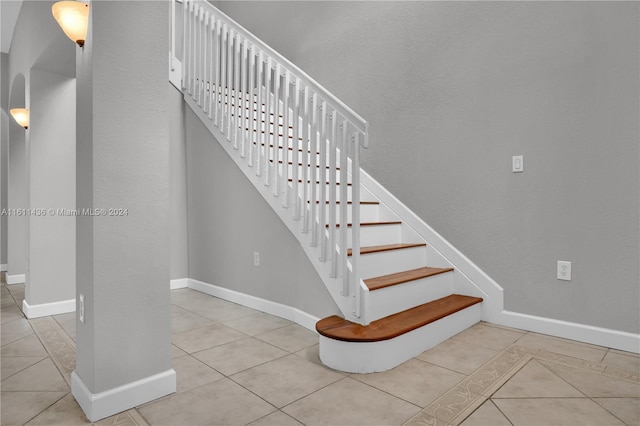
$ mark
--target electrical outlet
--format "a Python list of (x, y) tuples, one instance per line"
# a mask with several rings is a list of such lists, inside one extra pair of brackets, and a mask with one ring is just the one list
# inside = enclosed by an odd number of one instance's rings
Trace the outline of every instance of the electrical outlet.
[(255, 253), (254, 251), (254, 266), (256, 267), (260, 266), (260, 253), (256, 251)]
[(79, 319), (81, 323), (84, 323), (85, 305), (84, 295), (83, 294), (79, 294)]
[(557, 261), (557, 279), (560, 280), (571, 281), (571, 274), (572, 276), (571, 267), (571, 262), (569, 261)]
[(524, 171), (523, 161), (523, 157), (524, 156), (521, 155), (517, 156), (513, 156), (512, 159), (512, 172), (515, 173), (519, 173)]

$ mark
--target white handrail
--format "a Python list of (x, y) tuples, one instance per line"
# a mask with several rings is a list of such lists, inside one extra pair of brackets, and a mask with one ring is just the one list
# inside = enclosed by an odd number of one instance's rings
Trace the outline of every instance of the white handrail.
[[(292, 221), (289, 227), (299, 240), (313, 246), (320, 262), (328, 262), (327, 275), (323, 279), (331, 291), (353, 299), (349, 314), (360, 318), (363, 295), (358, 267), (360, 251), (360, 223), (359, 148), (368, 146), (368, 123), (299, 68), (205, 0), (183, 0), (182, 89), (191, 107), (200, 111), (219, 141), (237, 153), (239, 166), (256, 169), (251, 173), (275, 196)], [(352, 247), (350, 258), (348, 253), (349, 235)], [(345, 303), (339, 303), (346, 317)], [(351, 205), (351, 223), (347, 212)], [(172, 62), (176, 54), (171, 51)]]

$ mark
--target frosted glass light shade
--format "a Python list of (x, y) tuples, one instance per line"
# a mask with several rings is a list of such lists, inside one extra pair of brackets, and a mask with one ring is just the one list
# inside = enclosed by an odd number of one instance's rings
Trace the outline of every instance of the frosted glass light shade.
[(89, 9), (89, 4), (84, 2), (76, 1), (58, 1), (52, 7), (52, 12), (55, 19), (68, 37), (82, 47), (86, 39), (88, 25)]
[(25, 108), (14, 108), (10, 110), (10, 112), (13, 117), (18, 124), (26, 129), (28, 128), (29, 122), (29, 110)]

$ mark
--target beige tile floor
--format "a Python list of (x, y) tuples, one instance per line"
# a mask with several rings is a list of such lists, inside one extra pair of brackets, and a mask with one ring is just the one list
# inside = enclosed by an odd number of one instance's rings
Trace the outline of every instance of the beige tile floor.
[[(99, 422), (114, 425), (200, 425), (205, 424), (250, 425), (447, 425), (640, 425), (640, 355), (483, 323), (478, 324), (388, 372), (364, 375), (340, 373), (322, 366), (318, 357), (318, 338), (314, 333), (286, 320), (186, 289), (171, 291), (172, 344), (173, 366), (177, 373), (177, 392)], [(28, 321), (19, 310), (24, 296), (24, 285), (6, 286), (3, 281), (1, 288), (1, 425), (77, 425), (89, 423), (69, 392), (69, 375), (75, 365), (75, 314), (67, 314)]]

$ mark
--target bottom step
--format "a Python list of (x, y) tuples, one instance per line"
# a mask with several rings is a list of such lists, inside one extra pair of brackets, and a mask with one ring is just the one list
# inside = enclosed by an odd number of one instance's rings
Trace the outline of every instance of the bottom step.
[(366, 326), (353, 323), (336, 316), (329, 317), (319, 321), (316, 325), (316, 329), (320, 335), (320, 358), (324, 364), (337, 370), (355, 373), (364, 373), (386, 371), (414, 357), (471, 326), (481, 320), (481, 299), (462, 295), (451, 295), (378, 320)]

